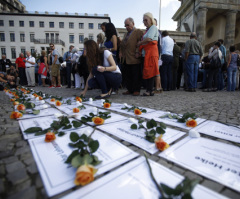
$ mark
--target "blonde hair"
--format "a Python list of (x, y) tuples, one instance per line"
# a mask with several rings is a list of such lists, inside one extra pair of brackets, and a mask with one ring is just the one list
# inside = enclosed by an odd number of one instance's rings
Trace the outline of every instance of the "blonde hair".
[(146, 13), (142, 16), (146, 16), (150, 18), (152, 22), (152, 25), (156, 25), (156, 23), (153, 17), (152, 13), (148, 12)]

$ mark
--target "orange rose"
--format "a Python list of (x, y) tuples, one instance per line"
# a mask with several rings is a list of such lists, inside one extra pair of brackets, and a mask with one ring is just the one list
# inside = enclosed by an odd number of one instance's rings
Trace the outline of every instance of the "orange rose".
[(17, 106), (17, 110), (19, 111), (24, 110), (26, 109), (25, 105), (21, 104)]
[(110, 108), (111, 104), (109, 103), (104, 103), (103, 107), (104, 105), (104, 108)]
[(11, 101), (12, 102), (13, 102), (17, 99), (13, 98), (9, 100)]
[(45, 142), (51, 142), (56, 139), (55, 133), (51, 132), (47, 132), (49, 133), (46, 133), (45, 140)]
[(19, 103), (20, 102), (17, 101), (13, 102), (13, 105), (18, 105)]
[(134, 109), (134, 114), (137, 115), (141, 115), (143, 113), (138, 109)]
[(56, 101), (56, 106), (61, 106), (62, 103), (60, 101)]
[(39, 96), (39, 100), (43, 100), (43, 97)]
[(196, 127), (197, 125), (197, 121), (193, 119), (191, 119), (187, 121), (186, 124), (187, 127)]
[(163, 151), (169, 147), (169, 144), (165, 142), (162, 138), (162, 135), (161, 135), (155, 139), (155, 144), (157, 148), (161, 151)]
[(97, 169), (95, 169), (92, 165), (84, 165), (80, 166), (77, 170), (76, 175), (74, 182), (76, 185), (80, 185), (83, 186), (93, 181), (94, 179), (94, 175), (97, 171)]
[(102, 125), (104, 123), (104, 119), (103, 119), (99, 117), (93, 117), (92, 120), (93, 121), (95, 125)]
[(78, 113), (80, 111), (79, 108), (73, 108), (73, 113)]
[(27, 92), (28, 93), (30, 93), (29, 89)]
[(13, 111), (10, 116), (11, 119), (16, 119), (22, 117), (22, 113)]
[(55, 98), (53, 98), (49, 101), (54, 102), (55, 102)]
[(81, 104), (82, 100), (80, 97), (76, 97), (77, 98), (75, 98), (77, 102), (78, 100)]
[(38, 96), (35, 92), (33, 95), (35, 98), (38, 97)]

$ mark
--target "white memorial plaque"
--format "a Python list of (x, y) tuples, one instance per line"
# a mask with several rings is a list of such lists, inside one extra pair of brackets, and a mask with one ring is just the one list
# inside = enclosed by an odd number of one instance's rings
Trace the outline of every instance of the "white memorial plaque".
[[(97, 128), (120, 138), (139, 147), (148, 152), (152, 154), (157, 153), (155, 152), (160, 151), (156, 148), (155, 143), (148, 142), (145, 138), (145, 130), (143, 129), (132, 129), (129, 127), (133, 124), (127, 121), (122, 121), (117, 123), (107, 125), (99, 126)], [(167, 128), (165, 133), (163, 136), (163, 140), (169, 144), (173, 142), (184, 135), (185, 135), (185, 133), (180, 131), (168, 128)]]
[[(126, 115), (136, 116), (133, 111), (128, 112), (128, 110), (123, 110), (121, 109), (125, 107), (125, 105), (117, 103), (111, 103), (111, 104), (110, 108), (104, 108), (103, 106), (103, 100), (96, 100), (98, 101), (87, 102), (83, 102), (89, 105), (95, 106), (99, 108), (103, 108), (105, 109), (103, 110), (108, 110), (115, 111), (121, 113), (128, 114)], [(138, 108), (146, 109), (147, 113), (142, 113), (142, 115), (138, 115), (138, 116), (142, 117), (141, 116), (146, 114), (148, 113), (155, 112), (156, 110), (148, 108), (140, 107)], [(133, 106), (132, 105), (128, 105), (129, 108)]]
[(33, 118), (39, 117), (43, 117), (56, 114), (62, 114), (60, 111), (55, 108), (48, 108), (46, 109), (40, 110), (40, 113), (36, 115), (32, 114), (23, 114), (23, 117), (17, 119), (19, 120)]
[(185, 138), (161, 153), (159, 156), (163, 157), (199, 174), (206, 177), (218, 182), (235, 190), (240, 192), (240, 148), (235, 146), (204, 138), (191, 138), (187, 137)]
[(239, 127), (229, 126), (222, 124), (218, 122), (212, 121), (207, 121), (203, 123), (194, 129), (200, 133), (201, 133), (215, 137), (227, 140), (234, 142), (240, 143), (240, 129)]
[[(159, 111), (155, 111), (157, 112), (153, 112), (148, 114), (149, 113), (145, 114), (142, 114), (141, 117), (148, 119), (153, 119), (158, 122), (164, 122), (165, 124), (177, 127), (181, 127), (180, 128), (189, 130), (193, 128), (189, 127), (188, 126), (187, 128), (186, 123), (181, 123), (177, 122), (177, 119), (163, 118), (158, 118), (167, 114), (169, 114), (169, 112)], [(207, 119), (197, 118), (196, 120), (198, 125), (205, 121)]]
[[(74, 103), (73, 105), (67, 105), (57, 106), (56, 108), (64, 112), (69, 115), (73, 115), (78, 116), (76, 117), (80, 119), (82, 116), (86, 115), (90, 115), (88, 114), (95, 111), (92, 106), (90, 106), (84, 105), (86, 109), (82, 109), (78, 112), (80, 113), (73, 113), (73, 108), (78, 108), (76, 107), (80, 106)], [(104, 110), (100, 110), (98, 111), (102, 111)]]
[[(57, 137), (53, 142), (47, 143), (45, 142), (43, 137), (38, 138), (29, 140), (29, 143), (34, 157), (36, 162), (46, 190), (49, 197), (60, 193), (75, 186), (74, 182), (76, 170), (78, 169), (74, 168), (69, 164), (64, 163), (67, 158), (71, 153), (74, 149), (69, 146), (70, 141), (69, 136), (64, 136), (62, 137)], [(93, 153), (103, 162), (97, 166), (98, 171), (95, 176), (100, 175), (138, 156), (138, 154), (134, 152), (117, 141), (102, 133), (96, 130), (92, 137), (94, 139), (99, 141), (100, 146), (97, 152)], [(90, 126), (85, 129), (93, 130)]]
[[(61, 199), (91, 199), (96, 198), (113, 199), (121, 199), (126, 198), (137, 199), (141, 199), (145, 198), (150, 199), (158, 199), (160, 196), (160, 194), (152, 180), (150, 174), (145, 158), (141, 157), (135, 160), (134, 160), (115, 171), (95, 181), (94, 182), (71, 193)], [(173, 188), (182, 181), (184, 177), (157, 163), (149, 160), (154, 175), (158, 184), (163, 183)], [(198, 184), (194, 189), (191, 196), (195, 199), (225, 199), (227, 198), (204, 187)]]
[[(41, 127), (43, 130), (49, 128), (52, 123), (55, 119), (56, 121), (60, 120), (53, 115), (52, 116), (48, 116), (44, 117), (34, 118), (22, 120), (19, 120), (19, 124), (24, 138), (26, 141), (26, 139), (30, 139), (40, 137), (40, 136), (35, 136), (34, 133), (28, 134), (23, 132), (27, 129), (31, 127)], [(82, 126), (78, 128), (74, 128), (74, 127), (70, 129), (65, 130), (59, 129), (59, 133), (61, 131), (75, 131), (79, 129), (80, 128), (86, 127), (86, 125), (82, 124)], [(69, 118), (70, 122), (71, 122), (75, 119)], [(41, 136), (45, 136), (46, 135), (41, 135)]]

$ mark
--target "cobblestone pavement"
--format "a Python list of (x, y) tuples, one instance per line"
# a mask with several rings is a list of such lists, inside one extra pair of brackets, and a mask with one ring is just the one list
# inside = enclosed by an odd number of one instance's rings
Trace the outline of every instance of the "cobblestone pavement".
[[(0, 92), (0, 198), (21, 199), (47, 198), (45, 190), (40, 176), (29, 146), (28, 142), (23, 139), (18, 122), (10, 119), (10, 114), (13, 109), (12, 103), (10, 103), (9, 98), (4, 92)], [(113, 102), (132, 104), (139, 106), (177, 113), (194, 112), (200, 117), (225, 123), (239, 125), (240, 123), (240, 92), (217, 92), (205, 93), (200, 90), (194, 93), (184, 92), (183, 90), (166, 92), (150, 97), (144, 97), (140, 96), (136, 97), (130, 96), (123, 96), (121, 93), (125, 90), (120, 90), (118, 95), (112, 96), (110, 100)], [(180, 174), (188, 177), (191, 179), (199, 179), (201, 184), (215, 191), (231, 198), (239, 198), (239, 193), (220, 184), (192, 172), (163, 159), (157, 156), (158, 153), (150, 156), (151, 159), (163, 165)], [(58, 95), (65, 97), (69, 97), (75, 95), (80, 95), (80, 90), (61, 88), (52, 89), (44, 87), (35, 87), (35, 91), (42, 91), (49, 94)], [(112, 137), (142, 155), (143, 154), (143, 150), (130, 144), (127, 142), (110, 135)], [(93, 97), (101, 93), (96, 90), (89, 90), (86, 97)], [(72, 191), (70, 190), (52, 198), (58, 198)], [(209, 138), (214, 139), (226, 143), (233, 144), (230, 142), (217, 139), (202, 135)]]

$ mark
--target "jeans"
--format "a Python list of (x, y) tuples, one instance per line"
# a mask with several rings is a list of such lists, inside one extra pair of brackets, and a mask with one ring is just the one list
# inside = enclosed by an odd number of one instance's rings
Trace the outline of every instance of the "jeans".
[(66, 66), (67, 79), (67, 83), (68, 87), (71, 87), (71, 79), (72, 65), (71, 63), (67, 63)]
[(228, 67), (227, 72), (227, 91), (235, 91), (236, 85), (236, 76), (237, 68)]
[(108, 93), (111, 88), (114, 90), (118, 90), (119, 87), (122, 81), (122, 76), (120, 73), (106, 72), (101, 72), (97, 71), (97, 66), (96, 66), (92, 68), (92, 73), (94, 77), (89, 80), (88, 83), (89, 87), (94, 88), (100, 88), (102, 92), (102, 94), (104, 94)]
[(218, 90), (223, 90), (224, 89), (224, 85), (223, 74), (221, 67), (219, 70), (218, 77)]
[(198, 69), (199, 65), (200, 56), (198, 55), (189, 55), (189, 56), (186, 62), (186, 65), (188, 77), (188, 88), (197, 88)]
[(162, 86), (164, 90), (171, 90), (172, 86), (172, 68), (173, 60), (173, 56), (167, 55), (163, 55), (161, 56), (162, 62), (163, 62), (161, 67), (160, 68), (160, 72), (161, 76)]
[(38, 85), (41, 86), (42, 85), (41, 74), (38, 74)]

